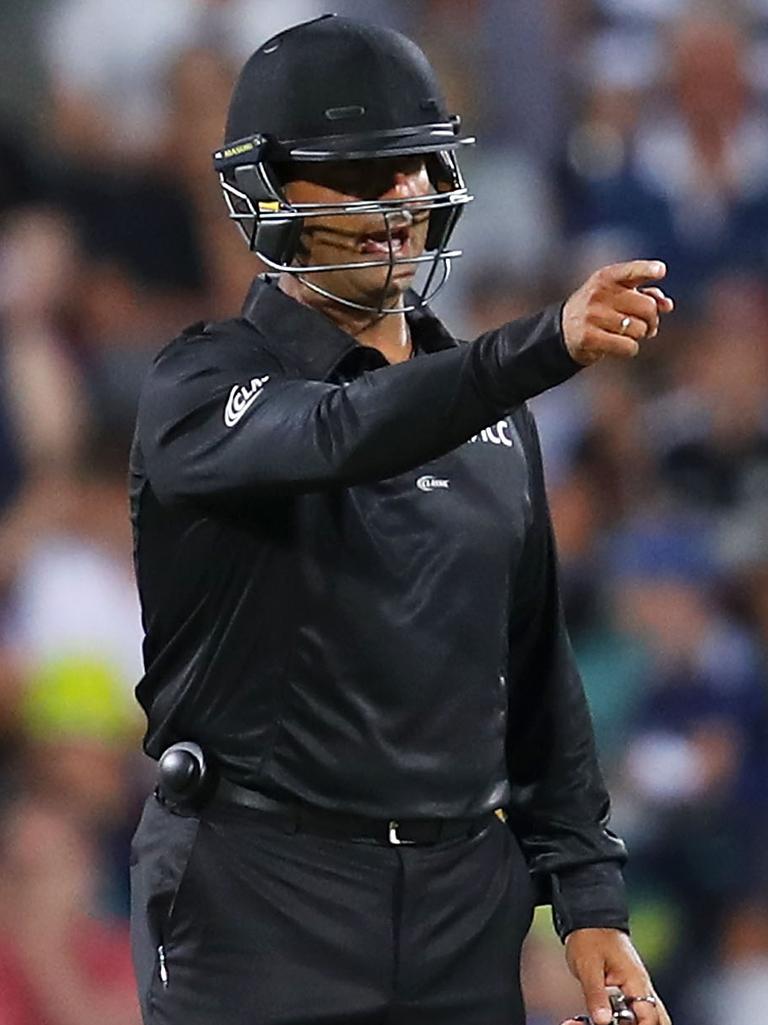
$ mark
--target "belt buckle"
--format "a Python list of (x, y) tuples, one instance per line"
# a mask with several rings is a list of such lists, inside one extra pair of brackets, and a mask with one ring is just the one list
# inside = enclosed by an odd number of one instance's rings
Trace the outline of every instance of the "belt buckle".
[(388, 840), (391, 845), (399, 846), (400, 845), (412, 845), (417, 841), (401, 839), (398, 834), (399, 824), (398, 820), (390, 820), (388, 823)]

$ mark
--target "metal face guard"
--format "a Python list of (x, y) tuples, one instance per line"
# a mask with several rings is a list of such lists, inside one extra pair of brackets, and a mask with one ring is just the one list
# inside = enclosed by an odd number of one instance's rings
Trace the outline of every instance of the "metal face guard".
[[(461, 250), (446, 248), (463, 207), (474, 198), (468, 191), (453, 151), (441, 155), (444, 164), (450, 171), (453, 188), (414, 199), (364, 200), (335, 204), (289, 204), (276, 185), (267, 166), (261, 162), (243, 166), (239, 170), (250, 175), (260, 198), (256, 200), (232, 181), (224, 170), (219, 171), (219, 179), (230, 217), (240, 228), (249, 246), (272, 271), (294, 275), (313, 291), (346, 307), (382, 315), (402, 313), (417, 309), (431, 300), (449, 279), (452, 260), (462, 256)], [(354, 268), (387, 267), (388, 273), (378, 305), (365, 305), (348, 300), (312, 282), (310, 276), (319, 272), (349, 271), (352, 264), (300, 265), (293, 259), (296, 241), (306, 220), (326, 216), (356, 216), (362, 214), (381, 215), (386, 233), (389, 253), (386, 258), (354, 262)], [(392, 222), (415, 210), (427, 211), (431, 217), (437, 212), (439, 231), (433, 232), (430, 224), (430, 250), (419, 256), (402, 258), (395, 255), (392, 240)], [(429, 272), (416, 304), (387, 309), (384, 304), (394, 270), (398, 265), (429, 266)], [(440, 276), (437, 284), (432, 287), (439, 270)]]

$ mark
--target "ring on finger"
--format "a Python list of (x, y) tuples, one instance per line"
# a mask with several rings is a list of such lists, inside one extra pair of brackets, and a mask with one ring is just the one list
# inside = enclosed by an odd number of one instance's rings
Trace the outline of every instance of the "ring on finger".
[(649, 995), (639, 996), (626, 996), (625, 999), (628, 1004), (639, 1003), (647, 1003), (655, 1008), (659, 1002), (654, 995), (650, 994)]
[(619, 333), (622, 335), (626, 334), (632, 322), (632, 318), (626, 314), (622, 319), (620, 325), (620, 329)]

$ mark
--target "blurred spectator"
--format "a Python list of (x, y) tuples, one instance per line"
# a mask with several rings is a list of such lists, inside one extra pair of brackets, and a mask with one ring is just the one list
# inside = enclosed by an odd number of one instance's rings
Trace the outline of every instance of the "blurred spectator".
[(6, 773), (16, 771), (33, 791), (64, 809), (98, 838), (105, 886), (101, 905), (123, 913), (127, 910), (126, 858), (129, 833), (135, 820), (137, 795), (145, 776), (138, 762), (140, 722), (132, 691), (142, 671), (140, 617), (131, 564), (131, 542), (125, 491), (127, 440), (97, 435), (80, 455), (76, 471), (58, 478), (53, 503), (45, 485), (31, 492), (23, 505), (32, 521), (25, 532), (6, 530), (11, 549), (6, 556), (12, 571), (0, 624), (0, 648), (8, 667), (0, 703), (9, 727), (4, 752), (0, 733), (0, 757), (6, 756)]
[(542, 170), (518, 147), (511, 145), (493, 148), (486, 145), (482, 154), (470, 151), (461, 155), (470, 190), (475, 198), (459, 222), (452, 243), (465, 252), (465, 257), (456, 261), (450, 287), (440, 297), (440, 309), (446, 311), (462, 332), (472, 338), (472, 329), (468, 326), (466, 306), (478, 303), (474, 298), (475, 288), (485, 275), (495, 287), (506, 277), (509, 292), (519, 294), (523, 283), (525, 292), (537, 294), (548, 281), (552, 264), (552, 242), (556, 224), (550, 184)]
[(131, 690), (141, 673), (141, 630), (139, 608), (132, 571), (130, 526), (125, 503), (127, 441), (98, 435), (82, 453), (76, 474), (66, 483), (67, 501), (60, 520), (39, 531), (24, 553), (16, 573), (12, 594), (12, 614), (9, 618), (10, 643), (32, 673), (40, 673), (66, 659), (79, 659), (104, 668), (111, 678), (127, 709), (134, 714)]
[[(504, 0), (487, 0), (481, 3), (464, 0), (426, 0), (421, 6), (420, 24), (414, 26), (438, 70), (438, 78), (445, 86), (451, 108), (462, 111), (464, 119), (486, 144), (492, 139), (495, 146), (511, 147), (526, 159), (529, 166), (549, 167), (557, 152), (564, 85), (558, 50), (561, 15), (560, 4), (546, 0), (535, 5), (510, 4)], [(497, 45), (504, 38), (504, 47)]]
[(0, 217), (19, 205), (30, 203), (36, 196), (36, 191), (33, 172), (29, 165), (29, 161), (23, 141), (18, 131), (0, 122)]
[(126, 925), (103, 924), (91, 916), (97, 872), (93, 848), (87, 836), (60, 808), (33, 799), (19, 799), (3, 810), (0, 839), (0, 1020), (6, 1025), (138, 1025), (139, 1019)]
[(747, 625), (754, 630), (764, 652), (768, 653), (768, 494), (763, 494), (759, 499), (743, 506), (734, 514), (722, 520), (719, 531), (719, 555), (723, 565), (723, 571), (729, 587), (727, 594), (730, 604)]
[(95, 429), (101, 432), (112, 430), (122, 439), (132, 432), (141, 383), (157, 351), (189, 320), (200, 319), (201, 301), (198, 295), (184, 302), (185, 293), (160, 287), (147, 287), (120, 262), (90, 262), (83, 270), (79, 297), (77, 334), (83, 378)]
[(142, 160), (162, 149), (169, 122), (165, 85), (168, 69), (182, 51), (199, 46), (214, 46), (240, 64), (258, 45), (283, 28), (322, 13), (317, 0), (285, 0), (255, 4), (247, 0), (156, 0), (137, 11), (119, 0), (58, 0), (52, 7), (45, 34), (47, 63), (51, 71), (54, 108), (53, 123), (60, 146), (81, 161)]
[(721, 947), (722, 967), (712, 976), (701, 981), (692, 988), (692, 1001), (699, 1025), (720, 1025), (728, 1021), (739, 1022), (760, 1021), (768, 1004), (768, 897), (758, 896), (750, 902), (737, 906), (729, 917)]
[(148, 350), (203, 314), (201, 299), (209, 317), (238, 313), (246, 287), (258, 267), (223, 214), (223, 204), (211, 166), (211, 152), (219, 144), (235, 68), (265, 39), (291, 24), (321, 13), (316, 0), (253, 4), (246, 0), (160, 0), (143, 9), (141, 18), (117, 0), (61, 0), (52, 7), (47, 23), (47, 52), (52, 74), (51, 130), (65, 159), (51, 188), (81, 226), (85, 250), (95, 265), (83, 299), (91, 310), (115, 291), (133, 315), (109, 325), (107, 332), (117, 345), (103, 344), (103, 329), (97, 339), (97, 381), (120, 400), (132, 418), (135, 394), (148, 362)]
[(624, 629), (637, 635), (647, 647), (650, 658), (649, 673), (627, 757), (629, 781), (645, 805), (662, 809), (704, 802), (711, 807), (767, 806), (763, 787), (768, 719), (761, 656), (747, 633), (718, 610), (712, 591), (717, 572), (707, 534), (696, 521), (666, 522), (658, 520), (638, 524), (620, 534), (611, 547), (612, 579), (621, 586), (616, 595), (618, 621)]
[(622, 629), (638, 637), (646, 648), (648, 661), (638, 706), (633, 715), (624, 766), (623, 825), (633, 849), (633, 876), (639, 885), (663, 891), (667, 901), (678, 907), (684, 930), (673, 962), (679, 972), (671, 997), (674, 1005), (685, 977), (713, 955), (718, 929), (733, 902), (756, 883), (756, 852), (745, 842), (756, 823), (764, 823), (768, 804), (764, 786), (768, 732), (768, 694), (764, 685), (764, 664), (750, 635), (718, 607), (714, 587), (716, 568), (707, 533), (697, 521), (657, 521), (640, 523), (618, 537), (611, 552), (617, 619)]
[(564, 475), (550, 491), (550, 507), (558, 541), (563, 599), (569, 630), (591, 708), (596, 737), (605, 770), (615, 771), (625, 752), (626, 739), (633, 726), (647, 671), (647, 654), (638, 639), (622, 629), (606, 609), (605, 581), (594, 571), (611, 518), (603, 495), (596, 484), (600, 478), (594, 473), (585, 449), (575, 459), (570, 472)]
[(35, 207), (19, 210), (7, 219), (0, 240), (3, 256), (0, 266), (0, 437), (6, 442), (0, 449), (0, 510), (13, 496), (25, 471), (33, 475), (53, 466), (71, 466), (87, 417), (76, 362), (62, 330), (78, 268), (78, 242), (71, 225), (58, 211)]
[[(207, 296), (205, 311), (206, 317), (231, 316), (238, 313), (252, 278), (263, 269), (244, 243), (241, 234), (227, 218), (219, 184), (211, 169), (211, 154), (220, 142), (233, 80), (233, 69), (215, 50), (198, 48), (181, 53), (169, 70), (169, 89), (170, 123), (162, 166), (165, 182), (184, 197), (194, 218), (197, 242), (203, 263)], [(188, 312), (184, 324), (193, 321)]]
[[(627, 251), (652, 252), (669, 263), (672, 269), (670, 283), (679, 301), (694, 302), (714, 276), (727, 268), (754, 269), (765, 266), (765, 230), (768, 223), (768, 121), (747, 81), (746, 35), (726, 14), (707, 13), (686, 15), (670, 32), (667, 48), (669, 87), (661, 105), (655, 102), (626, 141), (602, 133), (597, 124), (581, 146), (575, 167), (581, 183), (572, 210), (574, 228), (584, 241), (588, 263), (601, 262), (605, 255)], [(607, 138), (617, 139), (606, 152), (603, 144)]]
[(691, 344), (679, 348), (671, 363), (671, 388), (650, 406), (646, 420), (665, 485), (680, 501), (714, 515), (756, 501), (768, 494), (768, 331), (765, 324), (768, 305), (763, 291), (730, 277), (715, 284), (702, 311), (704, 318), (691, 334)]

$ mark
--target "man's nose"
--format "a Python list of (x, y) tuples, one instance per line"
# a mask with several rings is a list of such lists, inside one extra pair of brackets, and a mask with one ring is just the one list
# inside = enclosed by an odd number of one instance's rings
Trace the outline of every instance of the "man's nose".
[(380, 195), (379, 199), (403, 199), (418, 195), (415, 177), (402, 172), (396, 172), (390, 182), (387, 191)]

